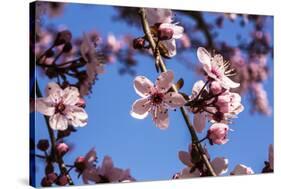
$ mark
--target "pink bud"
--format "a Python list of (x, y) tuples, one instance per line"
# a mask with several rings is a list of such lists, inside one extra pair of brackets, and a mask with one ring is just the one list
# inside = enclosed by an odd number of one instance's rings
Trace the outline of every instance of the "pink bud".
[(56, 183), (56, 184), (60, 186), (64, 186), (68, 184), (68, 179), (66, 175), (60, 175)]
[(172, 28), (159, 28), (158, 31), (158, 39), (161, 40), (167, 40), (172, 39), (174, 32)]
[(209, 128), (207, 136), (210, 142), (210, 144), (224, 144), (228, 142), (227, 136), (229, 128), (228, 125), (221, 123), (215, 123)]
[(55, 182), (57, 178), (57, 174), (53, 172), (54, 173), (49, 173), (47, 176), (48, 180), (52, 182), (53, 184)]
[(52, 186), (53, 182), (52, 182), (46, 177), (44, 177), (41, 181), (41, 186), (44, 187), (48, 187)]
[(37, 144), (37, 148), (42, 151), (44, 151), (48, 150), (49, 146), (49, 141), (45, 139), (41, 139), (43, 140), (39, 140), (39, 142)]
[(216, 81), (212, 81), (210, 85), (210, 90), (212, 93), (212, 94), (216, 95), (222, 92), (222, 88), (220, 84), (218, 84), (220, 83)]
[(59, 156), (62, 156), (66, 154), (69, 150), (69, 148), (67, 144), (64, 143), (60, 143), (56, 145), (56, 150)]
[(85, 157), (81, 156), (77, 157), (79, 158), (76, 158), (74, 165), (76, 169), (77, 172), (83, 172), (83, 171), (86, 167), (85, 161)]

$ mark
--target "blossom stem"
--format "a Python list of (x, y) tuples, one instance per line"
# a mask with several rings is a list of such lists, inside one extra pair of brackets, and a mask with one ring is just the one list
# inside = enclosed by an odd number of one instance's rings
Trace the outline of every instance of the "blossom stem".
[[(183, 117), (185, 121), (191, 135), (192, 141), (192, 142), (200, 153), (200, 155), (210, 175), (215, 176), (216, 176), (216, 173), (215, 173), (213, 168), (210, 163), (208, 158), (203, 149), (202, 145), (198, 142), (199, 140), (196, 133), (194, 128), (191, 123), (189, 119), (188, 113), (184, 107), (180, 107), (180, 110)], [(139, 12), (141, 19), (142, 27), (147, 39), (151, 47), (153, 52), (155, 52), (159, 51), (150, 31), (150, 27), (147, 21), (144, 8), (140, 8)], [(161, 72), (166, 72), (167, 70), (166, 66), (162, 58), (159, 53), (154, 53), (154, 56), (157, 61), (159, 68)], [(177, 92), (178, 92), (178, 90), (174, 84), (171, 89), (172, 91)]]
[[(62, 158), (62, 157), (57, 156), (56, 151), (55, 153), (56, 140), (54, 132), (50, 126), (49, 123), (49, 118), (46, 116), (44, 116), (45, 121), (47, 126), (48, 131), (51, 143), (51, 156), (55, 158), (53, 159), (58, 163), (61, 174), (65, 174), (68, 179), (69, 186), (70, 185), (74, 185), (74, 184), (71, 177), (70, 176), (67, 171), (67, 169)], [(38, 81), (36, 79), (36, 86), (35, 84), (36, 92), (36, 96), (38, 97), (42, 97), (42, 95), (41, 91), (39, 87)]]

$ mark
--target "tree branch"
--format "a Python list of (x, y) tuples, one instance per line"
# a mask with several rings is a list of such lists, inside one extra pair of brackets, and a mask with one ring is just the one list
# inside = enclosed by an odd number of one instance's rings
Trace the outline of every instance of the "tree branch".
[[(205, 152), (202, 146), (199, 142), (199, 140), (195, 131), (189, 119), (189, 117), (185, 108), (181, 107), (180, 106), (180, 110), (183, 117), (185, 121), (192, 138), (192, 142), (196, 147), (210, 175), (215, 176), (216, 176), (216, 174), (213, 169)], [(140, 8), (139, 15), (140, 13), (143, 31), (145, 34), (151, 47), (154, 53), (155, 51), (154, 56), (158, 63), (161, 72), (163, 72), (167, 71), (166, 65), (165, 64), (162, 58), (159, 53), (156, 53), (159, 51), (153, 38), (150, 29), (150, 27), (147, 21), (144, 8)], [(177, 92), (179, 91), (177, 89), (174, 84), (172, 87), (172, 91)]]

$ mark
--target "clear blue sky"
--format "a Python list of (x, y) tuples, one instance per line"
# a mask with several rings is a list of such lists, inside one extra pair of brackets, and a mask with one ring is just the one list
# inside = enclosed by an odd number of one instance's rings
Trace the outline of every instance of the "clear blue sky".
[[(178, 111), (170, 111), (170, 126), (167, 130), (163, 131), (155, 127), (150, 117), (144, 120), (138, 120), (131, 117), (129, 113), (132, 103), (139, 98), (134, 91), (132, 83), (134, 78), (128, 75), (120, 76), (118, 72), (121, 64), (118, 63), (106, 66), (106, 73), (100, 76), (96, 84), (93, 88), (93, 94), (87, 99), (87, 105), (86, 110), (89, 115), (89, 121), (87, 126), (80, 129), (66, 140), (75, 146), (74, 150), (65, 156), (65, 161), (70, 164), (74, 161), (77, 156), (83, 155), (89, 151), (92, 147), (96, 148), (100, 163), (105, 155), (110, 155), (116, 166), (123, 168), (130, 168), (133, 176), (140, 181), (170, 179), (173, 174), (184, 168), (177, 155), (179, 150), (187, 150), (187, 146), (190, 142), (190, 138), (183, 119)], [(230, 140), (227, 144), (219, 146), (215, 145), (211, 147), (207, 146), (212, 158), (219, 156), (229, 158), (229, 169), (232, 170), (236, 164), (241, 163), (252, 167), (255, 172), (259, 173), (264, 166), (263, 162), (267, 159), (268, 149), (268, 145), (273, 143), (273, 116), (268, 117), (264, 116), (250, 114), (250, 108), (247, 96), (243, 96), (243, 102), (245, 109), (234, 122), (230, 127), (235, 131), (230, 133)], [(113, 21), (112, 16), (117, 14), (111, 6), (89, 6), (73, 4), (66, 6), (64, 14), (59, 18), (45, 20), (46, 25), (51, 24), (56, 27), (65, 26), (72, 31), (74, 36), (82, 36), (83, 32), (89, 32), (94, 29), (100, 32), (104, 38), (107, 34), (112, 33), (118, 37), (128, 33), (135, 36), (143, 35), (141, 31), (134, 27), (129, 27), (123, 22)], [(167, 64), (169, 68), (173, 69), (176, 75), (176, 80), (182, 77), (185, 81), (185, 85), (183, 91), (190, 93), (193, 83), (202, 77), (196, 75), (180, 63), (170, 60)], [(137, 74), (146, 76), (154, 81), (157, 76), (153, 62), (153, 60), (142, 56), (138, 56), (139, 63), (136, 68)], [(219, 38), (229, 42), (231, 44), (235, 44), (235, 31), (241, 31), (237, 24), (234, 28), (232, 23), (226, 22), (226, 26), (219, 34)], [(37, 112), (36, 141), (42, 138), (48, 138), (46, 126), (42, 116)], [(271, 72), (271, 76), (266, 82), (265, 87), (269, 96), (270, 104), (273, 105), (273, 72)], [(41, 161), (37, 160), (38, 163), (37, 184), (40, 184), (40, 180), (44, 172)], [(42, 90), (48, 80), (39, 76), (41, 80), (40, 85)], [(81, 180), (76, 179), (77, 174), (71, 174), (76, 184), (82, 184)], [(247, 39), (249, 35), (249, 30), (245, 29), (242, 37)], [(205, 14), (207, 19), (215, 18), (210, 14)], [(269, 25), (268, 29), (272, 32), (273, 26)], [(272, 66), (272, 60), (268, 63)], [(194, 58), (192, 62), (197, 62)]]

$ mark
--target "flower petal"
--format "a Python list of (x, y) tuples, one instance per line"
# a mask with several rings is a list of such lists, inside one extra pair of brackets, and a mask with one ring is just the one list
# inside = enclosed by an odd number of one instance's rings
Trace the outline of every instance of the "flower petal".
[(166, 104), (169, 104), (167, 105), (171, 108), (175, 108), (183, 106), (186, 102), (185, 98), (179, 93), (173, 92), (169, 92), (164, 95), (164, 100)]
[(204, 112), (201, 112), (194, 114), (193, 125), (194, 123), (194, 129), (197, 130), (195, 131), (200, 133), (204, 130), (206, 122), (206, 116)]
[(249, 167), (246, 166), (242, 164), (238, 164), (230, 174), (233, 175), (237, 175), (250, 174), (254, 174), (253, 170)]
[(80, 94), (79, 93), (78, 89), (76, 87), (70, 86), (68, 88), (67, 86), (64, 90), (63, 101), (65, 105), (74, 105), (78, 103)]
[(187, 167), (183, 169), (180, 174), (180, 178), (186, 178), (199, 177), (200, 175), (200, 173), (197, 168), (194, 172), (190, 173), (190, 170), (192, 170), (188, 167)]
[(68, 123), (66, 117), (58, 113), (56, 114), (55, 114), (49, 118), (49, 122), (50, 126), (53, 130), (63, 130), (67, 129), (68, 125)]
[(195, 99), (201, 90), (204, 86), (205, 84), (203, 80), (200, 80), (196, 82), (195, 83), (193, 86), (192, 90), (192, 94), (190, 98), (191, 98), (191, 100)]
[(47, 97), (48, 96), (52, 94), (57, 94), (58, 96), (62, 96), (63, 91), (60, 86), (56, 83), (55, 82), (52, 82), (48, 83), (45, 89), (45, 93)]
[(149, 98), (141, 98), (143, 99), (139, 99), (134, 102), (132, 106), (132, 109), (130, 113), (132, 117), (139, 119), (144, 119), (148, 114), (149, 109), (150, 111), (151, 106)]
[(213, 168), (215, 173), (217, 174), (215, 175), (221, 175), (227, 172), (228, 170), (228, 159), (221, 157), (216, 157), (215, 159), (211, 161), (211, 164)]
[(105, 156), (102, 163), (102, 167), (100, 169), (99, 173), (104, 176), (106, 176), (108, 172), (109, 173), (114, 167), (113, 162), (111, 157), (107, 156)]
[(168, 55), (168, 57), (172, 57), (176, 55), (177, 51), (176, 50), (176, 43), (175, 39), (171, 39), (169, 40), (165, 40), (161, 42), (167, 49), (168, 53), (167, 57)]
[(224, 75), (219, 81), (223, 88), (227, 89), (232, 88), (236, 88), (240, 86), (240, 83), (237, 83), (233, 81), (228, 77)]
[(174, 75), (172, 71), (165, 71), (167, 72), (162, 72), (158, 77), (156, 83), (156, 88), (163, 93), (167, 92), (169, 90), (173, 83), (172, 84), (174, 77)]
[(146, 15), (149, 25), (151, 26), (157, 23), (171, 23), (173, 15), (171, 10), (170, 9), (154, 8), (146, 8), (145, 11), (146, 11)]
[(185, 151), (180, 151), (178, 154), (178, 156), (182, 163), (188, 166), (188, 167), (192, 167), (193, 165), (193, 163), (191, 161), (191, 157), (190, 153), (189, 153)]
[(152, 111), (153, 119), (154, 123), (155, 121), (156, 127), (157, 127), (161, 129), (167, 129), (169, 125), (168, 111), (169, 110), (163, 107), (161, 107), (157, 108), (153, 113)]
[(84, 109), (76, 106), (67, 106), (66, 111), (65, 109), (66, 118), (68, 119), (69, 123), (75, 127), (82, 127), (86, 125), (87, 123), (88, 115)]
[(41, 113), (47, 116), (50, 116), (54, 114), (55, 113), (55, 109), (54, 105), (53, 107), (51, 103), (46, 101), (47, 98), (37, 98), (35, 102), (35, 106), (36, 110), (35, 108), (36, 111)]
[(159, 30), (160, 29), (168, 28), (173, 30), (173, 37), (174, 39), (178, 39), (182, 37), (183, 35), (184, 28), (181, 26), (175, 25), (177, 24), (167, 23), (163, 23), (159, 26)]
[(152, 87), (153, 89), (153, 84), (149, 79), (144, 76), (137, 76), (134, 81), (134, 88), (137, 94), (141, 96), (142, 97), (148, 96), (151, 91)]
[(94, 148), (92, 149), (85, 155), (85, 159), (87, 160), (87, 164), (91, 166), (92, 166), (92, 164), (97, 158), (95, 149)]
[(204, 48), (203, 47), (199, 47), (197, 50), (197, 56), (200, 62), (204, 65), (206, 65), (210, 70), (211, 68), (211, 56), (208, 51)]

